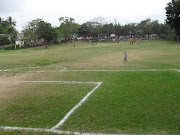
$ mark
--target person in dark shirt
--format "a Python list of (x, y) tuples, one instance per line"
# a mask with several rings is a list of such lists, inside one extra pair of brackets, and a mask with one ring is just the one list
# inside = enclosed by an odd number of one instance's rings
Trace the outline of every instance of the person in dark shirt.
[(127, 55), (125, 51), (124, 54), (124, 62), (127, 62)]

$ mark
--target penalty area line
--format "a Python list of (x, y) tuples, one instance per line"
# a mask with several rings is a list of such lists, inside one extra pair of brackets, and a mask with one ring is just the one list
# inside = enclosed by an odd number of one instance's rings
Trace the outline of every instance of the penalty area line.
[(60, 126), (64, 124), (64, 123), (70, 116), (74, 111), (82, 105), (82, 103), (84, 103), (93, 92), (102, 84), (102, 82), (98, 82), (97, 86), (90, 91), (82, 100), (69, 111), (62, 120), (60, 120), (58, 124), (51, 128), (51, 130), (55, 130), (56, 129)]
[(76, 109), (80, 107), (89, 97), (95, 90), (99, 88), (99, 86), (103, 83), (101, 82), (86, 82), (70, 81), (0, 81), (0, 83), (9, 83), (7, 84), (12, 83), (58, 83), (75, 84), (96, 84), (96, 86), (88, 93), (87, 93), (85, 97), (69, 111), (64, 117), (64, 118), (59, 121), (59, 123), (50, 129), (35, 128), (23, 127), (15, 127), (1, 126), (0, 129), (5, 129), (5, 130), (9, 129), (14, 130), (25, 130), (42, 131), (47, 131), (56, 133), (75, 134), (80, 134), (82, 133), (74, 132), (64, 131), (54, 130), (56, 129), (63, 124), (64, 124), (64, 123)]

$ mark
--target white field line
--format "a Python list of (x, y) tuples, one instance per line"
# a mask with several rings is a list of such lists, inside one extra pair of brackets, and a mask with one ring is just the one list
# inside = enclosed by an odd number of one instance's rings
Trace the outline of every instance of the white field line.
[(10, 70), (0, 70), (0, 72), (8, 72)]
[(180, 72), (180, 69), (139, 69), (125, 70), (68, 70), (65, 68), (66, 69), (58, 70), (49, 70), (35, 71), (28, 71), (31, 72), (143, 72), (141, 71), (145, 72), (149, 72), (148, 71), (150, 72), (161, 71), (176, 71)]
[(83, 132), (73, 132), (69, 131), (55, 130), (48, 129), (38, 128), (30, 128), (26, 127), (28, 128), (24, 127), (11, 127), (5, 126), (7, 127), (0, 127), (0, 129), (9, 130), (18, 130), (33, 131), (39, 131), (43, 132), (41, 131), (45, 132), (49, 132), (61, 134), (68, 134), (83, 135), (129, 135), (127, 134), (111, 134), (97, 133), (86, 133), (82, 131)]
[[(70, 81), (12, 81), (14, 82), (19, 82), (24, 83), (22, 82), (29, 83), (62, 83), (68, 83), (72, 84), (79, 83), (79, 84), (86, 83), (97, 84), (97, 86), (84, 97), (76, 106), (71, 109), (59, 123), (50, 129), (37, 128), (15, 127), (10, 127), (4, 126), (6, 127), (1, 126), (0, 129), (8, 130), (23, 130), (40, 131), (50, 132), (54, 133), (65, 134), (85, 135), (126, 135), (124, 134), (113, 134), (95, 133), (90, 133), (76, 132), (66, 131), (54, 130), (64, 123), (75, 110), (82, 105), (83, 101), (84, 103), (90, 95), (103, 83), (101, 82), (86, 82)], [(132, 72), (130, 71), (172, 71), (172, 70), (180, 72), (180, 69), (146, 69), (128, 70), (66, 70), (66, 68), (61, 69), (63, 70), (58, 70), (53, 72), (62, 71), (68, 72), (69, 71), (82, 72), (86, 71), (93, 72), (111, 72), (128, 71)], [(37, 72), (49, 72), (46, 70), (44, 71), (34, 71)], [(8, 83), (13, 82), (11, 81), (7, 82), (0, 82), (1, 83)], [(6, 72), (10, 70), (8, 70), (0, 70), (1, 71)]]
[(129, 72), (142, 71), (176, 71), (180, 72), (180, 70), (178, 69), (133, 69), (131, 70), (65, 70), (67, 73), (67, 71), (78, 72), (78, 71), (81, 72), (122, 72), (126, 71)]
[(97, 85), (102, 82), (86, 82), (72, 81), (0, 81), (0, 83), (60, 83), (73, 84), (97, 84)]
[(81, 103), (84, 103), (93, 92), (102, 84), (102, 82), (98, 82), (98, 85), (94, 88), (92, 88), (94, 89), (90, 91), (81, 101), (68, 112), (62, 120), (60, 120), (58, 124), (51, 128), (53, 130), (54, 130), (63, 124), (75, 110), (83, 104)]
[[(35, 67), (23, 67), (11, 69), (0, 69), (0, 72), (2, 72), (15, 71), (25, 69), (37, 69), (42, 67), (44, 66), (37, 66)], [(46, 66), (48, 67), (52, 68), (50, 67), (55, 67), (62, 68), (62, 67), (58, 66)], [(63, 69), (61, 70), (65, 70), (66, 68), (64, 66)]]
[[(176, 71), (180, 72), (180, 69), (134, 69), (130, 70), (132, 69), (129, 69), (125, 70), (127, 69), (117, 70), (69, 70), (65, 67), (61, 68), (63, 67), (56, 66), (52, 66), (53, 67), (58, 67), (62, 69), (56, 70), (41, 70), (37, 71), (39, 70), (33, 71), (27, 71), (30, 72), (124, 72), (124, 71), (128, 72), (143, 71)], [(2, 72), (15, 71), (20, 70), (24, 68), (31, 69), (38, 69), (42, 67), (40, 66), (36, 66), (38, 67), (25, 67), (21, 68), (9, 69), (0, 69), (0, 72)], [(48, 66), (48, 67), (52, 67), (50, 66)]]
[(156, 71), (176, 71), (180, 72), (180, 69), (137, 69), (127, 70), (129, 69), (125, 70), (68, 70), (65, 68), (61, 70), (48, 70), (34, 71), (28, 71), (31, 72), (137, 72), (138, 71), (139, 72), (144, 71), (142, 72), (147, 71), (151, 71), (149, 72)]
[(7, 129), (14, 130), (27, 130), (40, 131), (44, 131), (56, 133), (65, 134), (77, 134), (79, 135), (83, 133), (76, 132), (64, 131), (54, 130), (63, 124), (77, 108), (81, 106), (88, 98), (102, 83), (103, 82), (86, 82), (70, 81), (1, 81), (0, 83), (59, 83), (76, 84), (96, 84), (97, 86), (92, 89), (80, 102), (76, 105), (65, 115), (63, 119), (59, 121), (59, 123), (50, 129), (35, 128), (23, 127), (15, 127), (1, 126), (0, 129), (9, 130)]

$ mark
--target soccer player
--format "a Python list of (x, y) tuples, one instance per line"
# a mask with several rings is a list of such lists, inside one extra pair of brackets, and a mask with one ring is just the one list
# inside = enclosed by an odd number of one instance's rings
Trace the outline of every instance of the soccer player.
[(124, 62), (127, 62), (127, 55), (125, 51), (124, 54)]

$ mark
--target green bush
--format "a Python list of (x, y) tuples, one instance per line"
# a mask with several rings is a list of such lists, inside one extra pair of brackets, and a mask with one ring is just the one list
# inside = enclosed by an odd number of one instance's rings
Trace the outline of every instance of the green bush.
[[(15, 44), (11, 44), (9, 45), (5, 46), (4, 45), (3, 50), (15, 50)], [(16, 46), (16, 49), (20, 48), (18, 47), (20, 46)]]
[(164, 40), (171, 41), (176, 41), (176, 37), (173, 33), (172, 35), (161, 35), (160, 38)]
[(11, 43), (9, 39), (7, 38), (9, 37), (3, 36), (1, 37), (0, 38), (0, 45), (6, 45)]

